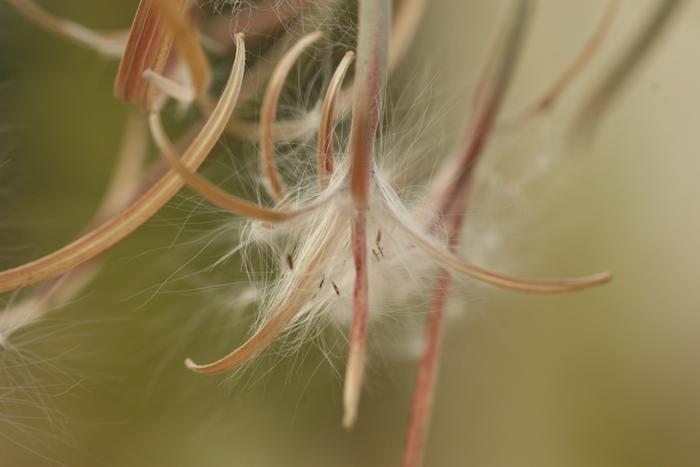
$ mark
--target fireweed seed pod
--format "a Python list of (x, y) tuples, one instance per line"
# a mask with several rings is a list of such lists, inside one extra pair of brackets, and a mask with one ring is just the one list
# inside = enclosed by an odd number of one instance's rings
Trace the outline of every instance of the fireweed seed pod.
[[(362, 416), (362, 391), (373, 376), (367, 368), (376, 355), (367, 349), (377, 329), (420, 325), (422, 330), (409, 336), (416, 374), (403, 420), (395, 426), (405, 440), (402, 454), (394, 445), (391, 459), (407, 467), (423, 466), (439, 379), (439, 365), (449, 309), (470, 307), (464, 289), (476, 283), (518, 294), (570, 294), (609, 284), (611, 272), (584, 272), (579, 276), (559, 278), (515, 274), (519, 269), (507, 261), (490, 269), (490, 249), (475, 247), (474, 238), (488, 243), (487, 235), (474, 235), (474, 224), (487, 222), (495, 243), (504, 224), (481, 219), (474, 206), (488, 206), (488, 180), (504, 180), (503, 185), (542, 184), (567, 158), (550, 154), (542, 164), (507, 162), (508, 152), (525, 152), (528, 132), (538, 132), (587, 74), (594, 83), (582, 106), (574, 108), (572, 123), (557, 124), (557, 140), (533, 151), (581, 153), (588, 147), (602, 118), (660, 42), (684, 1), (660, 0), (647, 10), (626, 44), (616, 45), (611, 38), (625, 8), (622, 0), (603, 1), (587, 34), (566, 61), (520, 108), (506, 103), (530, 52), (527, 46), (539, 15), (532, 0), (507, 0), (489, 26), (494, 32), (478, 40), (483, 61), (462, 66), (480, 70), (453, 101), (470, 103), (458, 112), (431, 111), (418, 96), (400, 94), (394, 82), (408, 81), (400, 66), (428, 69), (425, 50), (447, 46), (435, 43), (423, 23), (451, 5), (451, 1), (401, 0), (322, 0), (206, 2), (187, 0), (142, 0), (134, 6), (133, 21), (122, 30), (101, 31), (51, 12), (51, 5), (31, 0), (7, 0), (7, 15), (17, 13), (54, 38), (64, 38), (115, 62), (113, 94), (126, 118), (115, 164), (91, 219), (73, 229), (76, 239), (36, 259), (8, 264), (0, 272), (0, 291), (9, 297), (0, 317), (0, 357), (31, 351), (30, 333), (110, 281), (111, 250), (142, 234), (142, 227), (167, 210), (180, 208), (183, 189), (197, 196), (197, 204), (182, 218), (176, 240), (162, 240), (156, 248), (168, 255), (197, 210), (218, 216), (219, 223), (203, 220), (204, 234), (180, 245), (197, 249), (184, 264), (170, 265), (165, 280), (136, 285), (154, 316), (164, 312), (156, 303), (172, 282), (185, 280), (232, 324), (248, 323), (248, 331), (229, 332), (230, 326), (221, 326), (215, 338), (232, 342), (225, 347), (203, 339), (201, 326), (164, 320), (156, 326), (169, 344), (158, 345), (160, 366), (183, 361), (189, 372), (176, 369), (179, 404), (203, 405), (195, 388), (234, 373), (243, 385), (261, 357), (280, 362), (309, 351), (307, 342), (324, 340), (323, 357), (345, 367), (337, 372), (343, 390), (331, 385), (326, 390), (342, 399), (339, 425), (350, 431)], [(218, 253), (199, 270), (178, 275), (214, 243)], [(11, 401), (15, 386), (42, 385), (42, 377), (8, 378), (6, 400)], [(593, 63), (610, 46), (612, 63), (595, 78)], [(44, 453), (45, 443), (35, 450), (24, 435), (15, 443), (53, 461), (64, 454)], [(225, 272), (227, 298), (208, 275)], [(52, 396), (50, 390), (21, 397), (18, 405)], [(181, 465), (207, 463), (203, 448)], [(205, 423), (208, 413), (187, 414), (189, 424)], [(149, 375), (150, 392), (162, 387), (156, 374)], [(234, 180), (229, 182), (211, 167), (225, 168)], [(3, 363), (6, 376), (21, 364)], [(115, 282), (109, 297), (125, 294)], [(450, 68), (433, 54), (442, 74)], [(455, 8), (466, 16), (471, 6)], [(187, 336), (173, 346), (173, 336)], [(280, 348), (286, 356), (265, 351)], [(74, 167), (67, 155), (61, 164)]]

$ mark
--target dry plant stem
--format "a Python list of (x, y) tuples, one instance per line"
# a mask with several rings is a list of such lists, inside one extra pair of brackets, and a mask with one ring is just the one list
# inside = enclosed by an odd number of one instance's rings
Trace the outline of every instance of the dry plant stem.
[[(298, 23), (294, 23), (293, 27), (270, 46), (269, 50), (247, 69), (241, 91), (241, 103), (248, 103), (255, 98), (269, 81), (276, 65), (288, 51), (298, 40), (298, 36), (302, 35), (302, 26)], [(240, 129), (232, 128), (227, 128), (227, 132), (234, 134), (238, 130), (246, 132), (240, 136), (250, 135), (249, 140), (257, 140), (259, 136), (259, 132), (257, 128), (257, 122), (249, 121), (236, 122), (235, 117), (232, 123), (243, 125)]]
[(181, 4), (172, 0), (150, 0), (156, 8), (173, 38), (179, 54), (187, 64), (196, 96), (202, 96), (207, 92), (211, 79), (210, 66), (193, 21), (186, 13), (185, 4)]
[(417, 246), (429, 255), (439, 264), (447, 269), (460, 274), (501, 288), (528, 293), (549, 293), (553, 294), (577, 291), (605, 284), (613, 278), (609, 272), (603, 272), (582, 277), (576, 278), (544, 280), (532, 279), (522, 279), (490, 271), (465, 261), (458, 257), (429, 235), (423, 232), (404, 216), (393, 212), (389, 208), (387, 211), (397, 227)]
[[(390, 75), (396, 68), (408, 51), (420, 22), (427, 0), (399, 0), (396, 4), (389, 40), (387, 71)], [(242, 97), (243, 101), (249, 100), (254, 94), (256, 89), (255, 84), (265, 82), (266, 76), (272, 72), (271, 63), (277, 63), (282, 55), (287, 38), (281, 38), (279, 46), (275, 45), (269, 53), (262, 59), (257, 61), (249, 71), (243, 86)], [(273, 137), (275, 141), (294, 139), (302, 137), (315, 130), (318, 126), (316, 122), (308, 122), (314, 115), (310, 115), (298, 120), (281, 120), (277, 122)], [(238, 137), (252, 140), (258, 138), (259, 130), (256, 123), (241, 120), (234, 117), (227, 128), (227, 132)], [(349, 85), (342, 88), (337, 99), (336, 112), (339, 118), (345, 117), (352, 108), (352, 89)]]
[(185, 104), (189, 104), (196, 99), (196, 90), (189, 86), (181, 84), (176, 81), (167, 78), (149, 69), (144, 71), (143, 78), (149, 82), (153, 86), (166, 95), (179, 101)]
[(102, 54), (112, 57), (119, 57), (122, 53), (125, 46), (125, 42), (118, 33), (103, 33), (92, 30), (80, 24), (54, 16), (43, 9), (32, 0), (7, 0), (8, 3), (30, 20), (46, 30), (86, 47), (93, 49)]
[(369, 300), (366, 233), (366, 212), (369, 206), (371, 172), (373, 161), (373, 148), (379, 121), (387, 71), (389, 27), (391, 5), (389, 0), (359, 0), (359, 11), (358, 44), (354, 83), (350, 143), (350, 191), (354, 208), (351, 233), (351, 241), (355, 272), (349, 352), (344, 384), (344, 410), (343, 427), (351, 429), (355, 421), (361, 392), (366, 352), (368, 306)]
[[(471, 136), (459, 161), (461, 168), (444, 191), (446, 196), (440, 204), (439, 215), (447, 223), (449, 249), (446, 253), (452, 256), (458, 246), (467, 206), (474, 170), (490, 134), (504, 96), (508, 89), (510, 77), (516, 65), (528, 15), (528, 2), (521, 1), (500, 59), (497, 63), (498, 54), (489, 59), (474, 99), (474, 113)], [(448, 293), (452, 278), (449, 271), (445, 270), (439, 276), (426, 326), (424, 350), (416, 379), (403, 463), (403, 467), (417, 467), (421, 465), (429, 426), (439, 368), (439, 359), (443, 332), (443, 321), (448, 299)], [(569, 283), (573, 288), (559, 287), (564, 284), (537, 285), (530, 281), (520, 281), (518, 290), (544, 292), (576, 290), (575, 281)], [(609, 280), (607, 273), (579, 283), (586, 287)]]
[(299, 274), (296, 285), (292, 288), (293, 292), (285, 296), (283, 300), (270, 319), (261, 326), (246, 342), (224, 357), (212, 363), (203, 365), (197, 364), (190, 359), (185, 360), (186, 367), (198, 373), (212, 375), (226, 373), (249, 361), (270, 345), (274, 340), (292, 321), (308, 301), (312, 299), (317, 290), (318, 281), (322, 279), (323, 275), (322, 268), (318, 266), (325, 260), (329, 252), (330, 246), (336, 243), (340, 233), (337, 229), (333, 229), (322, 238), (321, 238), (308, 261), (303, 261), (307, 266)]
[[(388, 76), (392, 74), (409, 50), (427, 3), (427, 0), (399, 0), (394, 3), (395, 7), (390, 29), (387, 62), (386, 68)], [(338, 101), (338, 108), (339, 114), (344, 115), (351, 110), (353, 97), (351, 87), (349, 86), (341, 91)]]
[(394, 8), (395, 12), (390, 31), (388, 63), (387, 66), (390, 73), (397, 66), (408, 50), (419, 24), (426, 6), (428, 0), (398, 0), (395, 4)]
[(351, 63), (354, 59), (354, 52), (347, 52), (336, 69), (325, 94), (322, 106), (317, 146), (317, 174), (321, 188), (326, 188), (334, 169), (333, 135), (334, 133), (334, 122), (336, 103), (343, 81)]
[[(443, 321), (449, 297), (449, 289), (453, 279), (449, 272), (443, 270), (438, 277), (435, 291), (427, 319), (425, 332), (423, 353), (416, 378), (403, 461), (403, 467), (417, 467), (421, 465), (435, 397), (435, 389), (438, 377), (439, 367), (439, 360), (443, 335)], [(459, 236), (459, 232), (450, 233), (450, 240), (456, 240)], [(449, 227), (458, 226), (463, 223), (461, 217)]]
[(650, 17), (647, 22), (622, 55), (614, 64), (598, 86), (596, 87), (577, 117), (572, 128), (572, 136), (577, 137), (588, 137), (594, 130), (595, 123), (599, 121), (601, 116), (648, 55), (670, 21), (674, 13), (686, 1), (682, 0), (661, 0), (656, 9)]
[[(180, 176), (175, 171), (169, 171), (164, 175), (146, 192), (131, 204), (128, 208), (77, 240), (55, 252), (35, 261), (15, 268), (0, 272), (0, 292), (21, 288), (62, 274), (88, 261), (109, 248), (127, 236), (151, 217), (179, 191), (184, 184)], [(229, 79), (217, 105), (205, 124), (184, 153), (183, 160), (186, 166), (193, 170), (197, 169), (204, 161), (222, 133), (236, 103), (243, 75), (245, 62), (245, 50), (242, 37), (238, 36), (239, 45)]]
[[(244, 103), (250, 101), (255, 96), (260, 85), (269, 82), (269, 77), (278, 63), (293, 45), (291, 33), (282, 38), (271, 47), (271, 51), (256, 61), (246, 72), (242, 86), (240, 101)], [(307, 118), (296, 120), (280, 120), (275, 123), (272, 135), (274, 142), (295, 139), (313, 133), (318, 127), (318, 123)], [(257, 142), (260, 137), (260, 127), (259, 123), (238, 118), (234, 115), (227, 124), (226, 133), (236, 137)], [(208, 111), (213, 105), (205, 99), (200, 99), (203, 108)]]
[(443, 186), (436, 187), (441, 197), (437, 205), (437, 214), (443, 214), (452, 211), (451, 204), (457, 202), (460, 198), (460, 194), (464, 194), (468, 188), (471, 175), (476, 165), (476, 160), (481, 153), (495, 124), (495, 120), (506, 92), (512, 80), (522, 48), (522, 44), (532, 4), (527, 0), (520, 0), (512, 23), (493, 56), (489, 59), (480, 79), (473, 101), (473, 116), (468, 135), (467, 143), (454, 165), (447, 168), (446, 172), (451, 175), (447, 183)]
[[(157, 9), (153, 7), (151, 0), (142, 0), (139, 4), (130, 29), (127, 45), (120, 62), (114, 89), (115, 96), (124, 101), (134, 103), (147, 110), (151, 110), (159, 106), (162, 102), (162, 98), (155, 87), (150, 84), (143, 76), (144, 71), (149, 70), (161, 75), (165, 75), (166, 66), (171, 58), (172, 45), (174, 40), (173, 36), (167, 29)], [(178, 8), (184, 8), (185, 0), (174, 0)]]
[[(526, 0), (521, 0), (512, 25), (504, 43), (505, 47), (491, 80), (487, 81), (485, 96), (475, 101), (479, 106), (471, 136), (452, 170), (454, 174), (445, 187), (438, 189), (442, 194), (436, 213), (440, 218), (453, 213), (467, 195), (471, 184), (471, 178), (477, 161), (491, 132), (497, 113), (515, 67), (529, 12), (530, 3)], [(608, 282), (611, 277), (609, 273), (602, 273), (580, 278), (552, 280), (526, 280), (492, 272), (469, 263), (462, 260), (429, 235), (420, 231), (405, 215), (388, 208), (387, 213), (392, 217), (396, 225), (417, 245), (444, 267), (484, 282), (504, 288), (522, 292), (557, 293), (580, 290)], [(379, 188), (387, 205), (396, 205), (395, 195), (389, 186), (381, 184)]]
[(344, 411), (342, 424), (345, 429), (352, 429), (356, 421), (361, 393), (366, 357), (369, 292), (367, 261), (366, 210), (358, 209), (352, 219), (351, 242), (355, 273), (352, 303), (352, 317), (349, 341), (348, 359), (346, 369), (343, 401)]
[(198, 373), (210, 375), (222, 374), (230, 371), (252, 359), (271, 344), (288, 325), (304, 304), (310, 300), (313, 294), (310, 287), (312, 281), (305, 281), (299, 285), (299, 290), (294, 295), (290, 295), (283, 305), (265, 325), (241, 346), (226, 356), (210, 364), (201, 365), (194, 362), (189, 358), (185, 360), (185, 366), (189, 369)]
[(507, 128), (515, 127), (552, 108), (556, 102), (571, 84), (581, 73), (591, 61), (600, 48), (608, 34), (621, 5), (622, 0), (610, 0), (608, 6), (596, 28), (575, 59), (550, 87), (545, 93), (506, 121), (502, 125)]
[(164, 130), (158, 113), (154, 113), (149, 116), (149, 122), (153, 138), (161, 153), (173, 169), (185, 180), (189, 187), (215, 205), (233, 214), (256, 220), (273, 223), (289, 221), (312, 213), (316, 210), (328, 204), (341, 191), (346, 177), (341, 177), (338, 182), (315, 201), (297, 209), (276, 209), (263, 207), (225, 192), (187, 167), (181, 162), (176, 150)]
[(126, 120), (121, 146), (119, 152), (118, 160), (104, 196), (91, 223), (92, 227), (116, 214), (132, 200), (143, 184), (143, 176), (149, 141), (147, 128), (141, 114), (130, 113)]
[[(127, 119), (122, 146), (119, 152), (117, 164), (102, 200), (90, 224), (94, 225), (115, 214), (133, 198), (139, 188), (147, 150), (148, 136), (143, 120), (140, 116), (132, 115)], [(0, 314), (0, 336), (8, 337), (16, 330), (41, 318), (52, 309), (68, 302), (87, 286), (99, 271), (101, 264), (92, 261), (48, 283)]]
[[(519, 47), (525, 32), (528, 12), (528, 2), (521, 1), (509, 31), (510, 38), (506, 39), (505, 48), (501, 57), (495, 55), (489, 59), (474, 98), (473, 131), (460, 162), (468, 166), (460, 171), (465, 175), (452, 178), (451, 183), (460, 185), (454, 188), (450, 187), (443, 192), (450, 196), (458, 198), (444, 199), (438, 212), (441, 218), (447, 222), (450, 254), (454, 252), (458, 246), (467, 206), (467, 199), (475, 164), (482, 151), (498, 112), (502, 99), (508, 88), (510, 75), (514, 68), (519, 54)], [(422, 463), (435, 393), (435, 387), (438, 375), (443, 323), (452, 277), (448, 271), (442, 271), (437, 281), (435, 293), (426, 325), (424, 349), (416, 379), (402, 467), (419, 467)], [(492, 76), (495, 65), (501, 68)]]
[(282, 201), (285, 197), (285, 188), (279, 172), (276, 160), (276, 152), (274, 144), (274, 126), (279, 99), (284, 84), (293, 65), (307, 48), (322, 37), (322, 33), (318, 31), (303, 37), (284, 55), (274, 70), (262, 103), (260, 119), (260, 133), (259, 138), (262, 168), (265, 179), (264, 186), (269, 195), (278, 201)]

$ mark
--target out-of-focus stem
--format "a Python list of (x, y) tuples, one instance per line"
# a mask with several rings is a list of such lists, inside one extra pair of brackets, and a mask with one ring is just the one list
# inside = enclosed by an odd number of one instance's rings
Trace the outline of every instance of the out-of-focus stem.
[[(471, 135), (458, 161), (454, 175), (449, 181), (438, 206), (438, 214), (447, 223), (450, 251), (458, 246), (467, 206), (467, 198), (475, 165), (488, 139), (516, 64), (529, 15), (530, 1), (520, 0), (506, 37), (501, 57), (495, 56), (490, 58), (474, 100), (474, 124)], [(436, 283), (436, 288), (426, 326), (424, 349), (418, 372), (414, 391), (403, 462), (403, 467), (417, 467), (421, 465), (430, 421), (439, 366), (439, 360), (442, 337), (443, 320), (448, 298), (448, 292), (452, 279), (449, 271), (442, 271)]]
[[(443, 336), (443, 323), (445, 312), (449, 297), (449, 291), (452, 281), (452, 276), (448, 271), (442, 270), (437, 280), (436, 286), (426, 324), (424, 336), (424, 347), (416, 379), (410, 416), (403, 462), (403, 467), (417, 467), (421, 465), (435, 396), (435, 389), (439, 371), (439, 360)], [(448, 220), (448, 229), (450, 249), (454, 251), (458, 246), (460, 233), (464, 222), (466, 204), (466, 198), (463, 197), (459, 211)]]
[(607, 8), (596, 28), (574, 60), (554, 82), (545, 93), (504, 122), (499, 127), (511, 128), (529, 120), (539, 114), (548, 110), (552, 107), (571, 84), (581, 73), (594, 57), (607, 36), (610, 30), (621, 4), (621, 0), (610, 0)]
[[(136, 195), (143, 181), (143, 167), (147, 150), (148, 136), (142, 116), (131, 115), (127, 120), (122, 143), (114, 172), (104, 196), (91, 221), (89, 227), (105, 220), (127, 205)], [(48, 283), (17, 303), (12, 305), (0, 314), (0, 340), (5, 339), (16, 330), (40, 319), (53, 309), (67, 303), (88, 285), (100, 271), (101, 261), (92, 261)]]
[[(165, 174), (142, 195), (121, 212), (73, 242), (39, 259), (8, 270), (0, 271), (0, 292), (22, 288), (60, 275), (81, 265), (110, 248), (130, 234), (148, 220), (184, 186), (184, 182), (176, 172), (170, 171)], [(228, 82), (214, 110), (189, 146), (184, 152), (183, 161), (190, 169), (195, 170), (202, 164), (220, 137), (237, 101), (245, 65), (243, 39), (238, 35), (239, 45)]]
[(48, 31), (84, 46), (91, 48), (109, 57), (119, 57), (123, 52), (125, 45), (124, 37), (120, 32), (106, 33), (95, 31), (75, 22), (54, 16), (42, 8), (31, 0), (7, 0), (13, 7), (34, 23)]
[(194, 88), (198, 96), (203, 96), (208, 90), (211, 78), (210, 66), (192, 18), (188, 15), (186, 4), (181, 5), (171, 0), (150, 0), (156, 8), (160, 18), (167, 26), (169, 34), (173, 37), (179, 54), (187, 64)]
[(641, 64), (653, 47), (670, 21), (676, 11), (686, 0), (661, 0), (656, 9), (623, 54), (614, 64), (595, 89), (576, 119), (572, 131), (573, 136), (589, 136), (593, 131), (596, 123), (600, 120), (601, 116)]
[(458, 200), (469, 188), (471, 175), (475, 167), (477, 158), (481, 153), (493, 129), (496, 117), (514, 74), (520, 54), (528, 20), (532, 6), (530, 0), (521, 0), (515, 13), (512, 23), (503, 40), (502, 48), (497, 48), (496, 55), (490, 58), (484, 71), (474, 101), (472, 124), (470, 125), (467, 142), (454, 164), (447, 169), (447, 173), (451, 174), (449, 180), (440, 188), (441, 196), (437, 209), (439, 213), (451, 212), (451, 204)]

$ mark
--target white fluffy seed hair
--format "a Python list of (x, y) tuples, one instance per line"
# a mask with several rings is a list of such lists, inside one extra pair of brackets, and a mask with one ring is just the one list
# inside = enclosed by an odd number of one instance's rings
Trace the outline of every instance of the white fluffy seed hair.
[[(301, 295), (299, 302), (300, 308), (290, 323), (290, 329), (294, 330), (295, 340), (300, 343), (306, 341), (320, 320), (329, 319), (339, 324), (349, 322), (354, 269), (350, 241), (350, 223), (353, 207), (348, 195), (343, 189), (329, 205), (300, 220), (272, 228), (258, 222), (250, 222), (244, 231), (241, 240), (246, 245), (244, 257), (250, 263), (254, 262), (262, 250), (271, 256), (271, 263), (279, 265), (279, 273), (272, 276), (269, 283), (260, 286), (264, 291), (261, 299), (258, 329), (268, 322), (273, 315), (293, 297)], [(370, 207), (367, 226), (370, 245), (369, 273), (372, 286), (371, 307), (374, 316), (382, 310), (407, 302), (431, 281), (438, 267), (407, 238), (398, 232), (385, 211), (389, 206), (379, 203)], [(331, 184), (335, 183), (343, 176), (338, 174)]]
[[(292, 343), (304, 343), (317, 329), (320, 321), (346, 325), (350, 318), (351, 298), (355, 273), (350, 240), (350, 228), (353, 211), (352, 203), (344, 188), (347, 159), (345, 144), (348, 136), (347, 121), (339, 120), (334, 135), (338, 166), (328, 191), (338, 190), (332, 199), (318, 210), (283, 224), (274, 226), (256, 221), (244, 222), (233, 248), (225, 257), (240, 252), (256, 293), (258, 313), (253, 332), (262, 330), (281, 310), (291, 315), (285, 329), (294, 331)], [(367, 217), (368, 265), (370, 280), (370, 308), (372, 318), (387, 312), (410, 309), (409, 302), (425, 300), (444, 264), (425, 253), (419, 245), (432, 244), (444, 249), (445, 232), (430, 209), (425, 209), (438, 162), (450, 156), (449, 152), (430, 150), (436, 146), (430, 127), (440, 125), (440, 109), (433, 109), (434, 115), (429, 114), (428, 107), (413, 101), (409, 107), (418, 114), (415, 118), (391, 120), (386, 117), (392, 113), (391, 105), (385, 107), (385, 121), (375, 145), (377, 165), (373, 172), (373, 191)], [(277, 206), (283, 209), (295, 209), (315, 201), (319, 195), (318, 181), (315, 176), (315, 138), (312, 132), (304, 136), (276, 144), (278, 166), (288, 188), (286, 199)], [(318, 118), (318, 88), (323, 89), (332, 68), (315, 67), (300, 63), (288, 81), (279, 111), (280, 117), (307, 120), (311, 129)], [(315, 50), (315, 60), (332, 62), (334, 53), (345, 46), (325, 39)], [(331, 30), (334, 14), (320, 14), (313, 24), (325, 23)], [(254, 175), (251, 184), (262, 199), (262, 187), (258, 175)], [(480, 243), (470, 231), (470, 254), (474, 253), (474, 245)], [(433, 225), (429, 236), (422, 233), (426, 225)], [(406, 227), (415, 233), (407, 236)], [(257, 271), (261, 264), (265, 271)]]
[[(328, 190), (339, 190), (330, 203), (308, 215), (283, 224), (274, 226), (255, 221), (244, 222), (235, 252), (240, 252), (250, 271), (262, 262), (272, 267), (263, 276), (262, 283), (251, 274), (251, 282), (256, 282), (258, 316), (253, 332), (259, 331), (293, 297), (301, 296), (298, 302), (299, 309), (286, 328), (286, 346), (291, 352), (314, 337), (329, 324), (345, 328), (351, 319), (352, 287), (355, 274), (350, 242), (350, 227), (353, 209), (349, 195), (343, 187), (347, 171), (347, 159), (340, 148), (339, 163)], [(417, 246), (416, 240), (397, 227), (397, 218), (416, 232), (422, 232), (426, 224), (435, 226), (427, 242), (444, 244), (446, 238), (445, 229), (425, 206), (428, 184), (424, 173), (413, 172), (415, 179), (405, 173), (417, 157), (425, 157), (421, 141), (408, 141), (405, 135), (411, 131), (384, 127), (381, 139), (377, 144), (379, 164), (373, 170), (373, 187), (367, 222), (368, 250), (368, 265), (371, 288), (370, 295), (370, 319), (376, 319), (384, 315), (423, 313), (426, 298), (433, 289), (437, 275), (444, 266)], [(295, 208), (313, 202), (319, 195), (319, 189), (309, 167), (302, 171), (302, 184), (291, 186), (285, 207)], [(496, 227), (490, 226), (469, 231), (470, 255), (485, 261), (490, 254), (476, 254), (481, 247), (493, 253), (501, 239), (493, 236)], [(393, 130), (399, 135), (400, 145), (409, 149), (399, 151), (404, 157), (383, 157), (383, 151), (393, 150)], [(488, 183), (490, 166), (480, 171), (478, 179), (486, 182), (485, 191), (500, 190)], [(454, 294), (458, 303), (471, 302), (470, 295), (462, 292)], [(510, 203), (514, 194), (504, 191), (501, 202)], [(425, 134), (412, 122), (416, 136)], [(301, 148), (301, 154), (311, 151), (312, 146)], [(520, 223), (523, 219), (510, 219), (509, 224)], [(539, 170), (536, 179), (546, 171)], [(493, 151), (502, 151), (498, 144)], [(527, 184), (533, 181), (529, 174)], [(480, 219), (480, 226), (487, 221)]]

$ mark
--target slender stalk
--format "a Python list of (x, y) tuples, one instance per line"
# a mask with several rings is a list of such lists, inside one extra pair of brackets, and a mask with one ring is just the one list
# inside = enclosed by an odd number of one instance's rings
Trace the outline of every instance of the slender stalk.
[[(183, 187), (184, 183), (176, 172), (170, 171), (164, 175), (146, 192), (120, 213), (68, 245), (35, 261), (7, 270), (0, 272), (0, 292), (21, 288), (58, 276), (83, 264), (111, 247), (130, 234), (149, 219)], [(215, 109), (184, 154), (183, 161), (192, 170), (198, 168), (204, 161), (222, 133), (236, 103), (245, 65), (245, 48), (243, 44), (242, 36), (238, 36), (239, 45), (228, 82)]]
[(44, 29), (54, 34), (68, 39), (83, 46), (91, 48), (109, 57), (119, 57), (125, 49), (125, 41), (120, 32), (114, 33), (107, 33), (95, 31), (72, 21), (57, 17), (48, 12), (31, 0), (8, 0), (6, 1), (27, 18)]
[(276, 160), (276, 152), (274, 144), (274, 126), (279, 99), (283, 86), (292, 67), (306, 49), (322, 37), (322, 33), (317, 31), (302, 38), (285, 54), (276, 67), (269, 82), (262, 104), (259, 129), (260, 133), (259, 137), (262, 169), (265, 177), (265, 189), (277, 202), (285, 199), (285, 189)]
[(600, 120), (601, 116), (642, 63), (659, 39), (677, 10), (684, 4), (686, 0), (661, 0), (655, 10), (622, 55), (614, 64), (595, 89), (576, 119), (572, 131), (573, 136), (588, 136), (593, 132), (595, 124)]
[[(143, 180), (142, 175), (148, 147), (148, 137), (145, 125), (141, 116), (131, 115), (127, 120), (122, 143), (115, 168), (107, 188), (88, 228), (118, 213), (137, 193)], [(67, 303), (88, 285), (98, 273), (102, 264), (98, 261), (91, 261), (60, 277), (48, 282), (17, 303), (0, 313), (0, 340), (7, 339), (13, 332), (30, 323), (40, 319), (53, 309)]]
[(451, 211), (450, 205), (458, 200), (461, 194), (468, 190), (472, 173), (476, 166), (475, 161), (481, 153), (494, 127), (496, 116), (512, 80), (520, 54), (528, 20), (532, 6), (532, 2), (527, 0), (520, 0), (512, 22), (494, 56), (489, 59), (474, 100), (474, 112), (473, 123), (470, 128), (468, 141), (456, 162), (448, 171), (451, 175), (445, 189), (441, 188), (442, 196), (441, 200), (438, 204), (438, 212), (445, 213)]
[(378, 126), (386, 78), (390, 4), (389, 0), (359, 0), (359, 26), (357, 56), (355, 69), (350, 142), (351, 166), (351, 193), (356, 206), (366, 208), (368, 203), (374, 140)]
[(187, 64), (195, 91), (197, 96), (203, 96), (208, 90), (211, 79), (211, 74), (209, 62), (204, 50), (194, 23), (187, 13), (187, 5), (171, 0), (150, 0), (156, 8), (160, 17), (166, 25), (169, 33), (173, 38), (179, 54)]
[[(487, 64), (481, 84), (474, 99), (474, 128), (462, 155), (458, 160), (458, 169), (445, 190), (437, 212), (447, 222), (450, 251), (454, 251), (458, 245), (467, 205), (467, 198), (475, 164), (487, 141), (516, 64), (522, 39), (525, 33), (530, 4), (527, 0), (521, 0), (511, 22), (500, 61), (498, 56), (492, 57)], [(403, 462), (403, 467), (419, 467), (422, 462), (438, 376), (440, 351), (443, 332), (443, 320), (447, 303), (449, 288), (452, 280), (448, 271), (442, 271), (437, 281), (435, 293), (426, 325), (424, 349), (418, 372), (414, 391)], [(491, 81), (486, 77), (491, 73)]]
[(314, 201), (295, 209), (283, 209), (267, 208), (225, 192), (183, 164), (177, 151), (165, 132), (158, 113), (149, 114), (149, 123), (153, 138), (161, 153), (173, 169), (187, 182), (188, 186), (213, 204), (234, 214), (253, 219), (271, 223), (276, 223), (288, 221), (310, 214), (322, 207), (328, 205), (344, 186), (345, 177), (340, 177), (339, 182), (330, 188)]
[(399, 0), (394, 2), (394, 13), (391, 25), (391, 30), (389, 38), (390, 42), (387, 67), (390, 74), (392, 72), (408, 51), (426, 7), (428, 0)]
[(349, 341), (349, 351), (345, 377), (343, 405), (344, 405), (343, 425), (344, 429), (352, 429), (356, 421), (361, 393), (366, 357), (369, 291), (367, 261), (366, 214), (366, 210), (358, 209), (352, 220), (351, 240), (353, 259), (355, 267), (355, 277), (352, 302), (352, 317)]
[(322, 189), (326, 187), (334, 170), (334, 162), (333, 141), (335, 112), (337, 99), (344, 79), (347, 71), (354, 58), (354, 52), (347, 52), (336, 69), (327, 89), (322, 105), (321, 115), (317, 145), (317, 175)]
[(591, 61), (603, 43), (609, 32), (622, 2), (621, 0), (610, 0), (601, 20), (574, 60), (544, 93), (513, 116), (499, 126), (508, 128), (517, 126), (552, 108), (560, 97)]
[(359, 23), (357, 55), (353, 96), (350, 144), (350, 191), (355, 210), (353, 215), (351, 241), (355, 272), (349, 352), (344, 385), (344, 413), (343, 426), (348, 430), (354, 425), (360, 398), (366, 354), (367, 322), (369, 297), (367, 264), (366, 211), (369, 205), (369, 196), (374, 143), (379, 121), (387, 71), (389, 27), (391, 6), (390, 0), (359, 0)]
[(225, 356), (211, 363), (205, 364), (198, 364), (188, 358), (185, 362), (186, 367), (195, 372), (209, 375), (226, 373), (249, 361), (270, 345), (284, 330), (303, 309), (304, 305), (313, 299), (318, 290), (317, 284), (323, 279), (324, 267), (329, 259), (328, 253), (344, 234), (342, 229), (332, 228), (325, 231), (313, 248), (306, 251), (305, 256), (299, 263), (303, 265), (294, 278), (294, 282), (290, 289), (290, 293), (284, 295), (281, 301), (267, 320), (241, 345)]
[(144, 71), (143, 78), (149, 82), (154, 87), (160, 91), (165, 95), (187, 105), (191, 104), (196, 99), (196, 90), (192, 87), (180, 83), (157, 73), (149, 69)]
[[(149, 111), (159, 106), (163, 100), (160, 91), (142, 76), (145, 70), (151, 70), (158, 74), (163, 75), (171, 55), (174, 38), (164, 23), (159, 12), (153, 5), (151, 0), (142, 0), (139, 4), (130, 29), (127, 44), (121, 59), (114, 87), (115, 96), (124, 101), (134, 103)], [(186, 0), (174, 0), (172, 7), (183, 8)]]
[(417, 374), (410, 416), (403, 462), (403, 467), (416, 467), (421, 465), (435, 396), (435, 390), (439, 369), (439, 357), (441, 353), (443, 319), (449, 296), (449, 288), (452, 282), (452, 277), (449, 272), (443, 270), (440, 274), (436, 283), (436, 288), (426, 323), (423, 353)]
[[(393, 3), (395, 13), (392, 18), (388, 52), (387, 73), (391, 74), (410, 50), (410, 46), (418, 28), (427, 0), (398, 0)], [(264, 83), (272, 72), (271, 64), (278, 63), (286, 49), (286, 45), (300, 29), (298, 22), (295, 28), (271, 47), (263, 59), (257, 60), (248, 72), (242, 88), (241, 96), (242, 102), (247, 102), (255, 93), (259, 84)], [(280, 120), (276, 122), (273, 138), (277, 141), (304, 137), (318, 128), (315, 115), (311, 113), (300, 119)], [(238, 119), (234, 117), (227, 127), (227, 132), (238, 137), (253, 140), (259, 137), (259, 125), (255, 122)], [(341, 89), (337, 101), (336, 111), (339, 116), (346, 116), (351, 109), (353, 104), (352, 86), (349, 84)]]
[[(488, 270), (463, 260), (437, 240), (423, 232), (404, 216), (387, 209), (388, 214), (394, 222), (394, 225), (398, 228), (418, 247), (433, 258), (436, 262), (446, 268), (472, 278), (502, 288), (527, 293), (535, 293), (554, 294), (578, 291), (605, 284), (613, 278), (609, 272), (603, 272), (581, 277), (556, 279), (522, 279)], [(450, 204), (450, 213), (454, 210), (454, 204)], [(467, 194), (466, 189), (457, 202)]]

